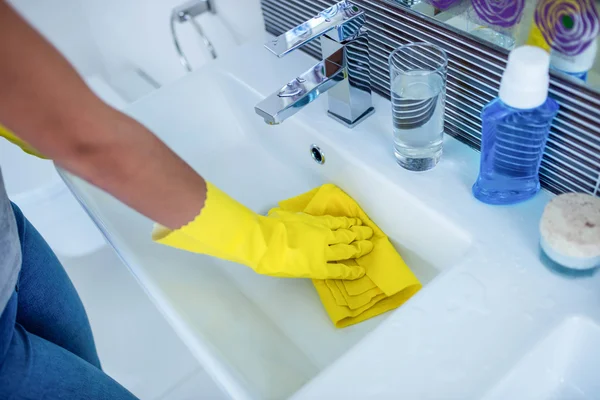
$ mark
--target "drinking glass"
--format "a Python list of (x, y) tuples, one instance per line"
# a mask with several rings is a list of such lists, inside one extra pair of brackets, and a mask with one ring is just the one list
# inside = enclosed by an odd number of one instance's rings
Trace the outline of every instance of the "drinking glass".
[(391, 53), (389, 60), (393, 125), (394, 153), (398, 163), (404, 168), (414, 171), (423, 171), (433, 168), (441, 158), (444, 129), (444, 116), (447, 68), (448, 62), (446, 52), (437, 46), (427, 43), (412, 43), (400, 47)]

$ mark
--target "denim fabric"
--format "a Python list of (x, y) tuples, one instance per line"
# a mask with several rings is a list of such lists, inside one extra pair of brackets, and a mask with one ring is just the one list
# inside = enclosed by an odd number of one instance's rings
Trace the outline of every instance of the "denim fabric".
[(58, 399), (81, 400), (88, 399), (135, 400), (134, 396), (102, 371), (100, 365), (88, 319), (78, 294), (57, 258), (40, 235), (22, 214), (17, 207), (13, 205), (21, 245), (22, 263), (18, 284), (0, 318), (0, 399), (46, 399), (51, 400)]

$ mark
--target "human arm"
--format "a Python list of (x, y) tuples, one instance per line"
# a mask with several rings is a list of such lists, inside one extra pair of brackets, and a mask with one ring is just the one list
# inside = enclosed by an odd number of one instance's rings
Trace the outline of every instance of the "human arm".
[(5, 2), (0, 0), (0, 97), (0, 122), (44, 155), (54, 160), (57, 165), (101, 188), (143, 214), (165, 226), (175, 229), (194, 219), (203, 207), (206, 195), (206, 185), (202, 177), (174, 153), (140, 123), (108, 106), (93, 94), (77, 73), (55, 48), (30, 26)]
[(368, 240), (372, 234), (370, 228), (360, 226), (360, 221), (336, 218), (288, 215), (260, 216), (243, 206), (207, 182), (140, 123), (108, 106), (95, 96), (61, 54), (32, 28), (4, 1), (0, 0), (0, 61), (0, 102), (0, 122), (39, 152), (52, 159), (59, 166), (101, 188), (126, 204), (160, 224), (153, 236), (156, 241), (175, 247), (218, 257), (248, 265), (257, 272), (271, 275), (321, 278), (356, 278), (364, 274), (363, 268), (346, 266), (335, 262), (361, 256), (370, 251), (372, 245)]

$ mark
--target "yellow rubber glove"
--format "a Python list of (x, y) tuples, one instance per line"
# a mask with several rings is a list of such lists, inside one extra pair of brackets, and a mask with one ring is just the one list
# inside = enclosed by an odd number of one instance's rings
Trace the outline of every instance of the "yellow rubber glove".
[(5, 138), (12, 143), (18, 146), (25, 152), (31, 155), (41, 158), (46, 158), (40, 153), (28, 144), (6, 128), (0, 125), (0, 136)]
[(374, 248), (370, 240), (374, 232), (357, 218), (322, 216), (317, 217), (302, 213), (288, 212), (275, 209), (266, 216), (261, 216), (245, 207), (211, 184), (207, 182), (207, 198), (201, 214), (188, 224), (178, 230), (171, 230), (158, 224), (154, 227), (152, 238), (156, 242), (192, 252), (206, 254), (247, 265), (259, 273), (273, 276), (321, 279), (356, 279), (364, 276), (365, 270), (359, 265), (346, 265), (338, 261), (356, 258), (369, 253)]

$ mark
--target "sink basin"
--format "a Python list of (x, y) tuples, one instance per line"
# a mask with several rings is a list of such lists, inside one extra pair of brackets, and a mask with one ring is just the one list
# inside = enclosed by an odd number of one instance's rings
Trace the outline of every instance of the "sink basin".
[[(539, 219), (551, 195), (543, 191), (527, 202), (509, 207), (491, 207), (475, 200), (470, 189), (477, 176), (479, 154), (448, 136), (444, 140), (444, 156), (434, 170), (415, 174), (398, 167), (391, 149), (391, 108), (388, 101), (374, 94), (376, 113), (351, 131), (328, 117), (326, 97), (318, 98), (279, 126), (267, 126), (254, 112), (254, 105), (283, 83), (312, 66), (315, 60), (297, 51), (280, 60), (262, 51), (262, 44), (250, 44), (132, 105), (127, 112), (150, 129), (203, 176), (257, 212), (263, 213), (281, 201), (325, 183), (335, 183), (353, 197), (388, 236), (425, 287), (398, 310), (341, 330), (334, 328), (309, 280), (278, 279), (257, 275), (247, 267), (158, 245), (149, 240), (153, 223), (100, 190), (64, 172), (65, 181), (186, 345), (216, 382), (234, 399), (406, 398), (411, 399), (597, 399), (600, 392), (594, 373), (600, 366), (600, 274), (576, 278), (563, 276), (546, 267), (539, 255)], [(319, 146), (326, 160), (322, 165), (312, 160), (312, 146)]]
[[(391, 171), (397, 171), (390, 148), (391, 139), (383, 135), (368, 136), (373, 124), (351, 131), (326, 118), (324, 98), (313, 101), (313, 117), (302, 116), (304, 110), (280, 126), (267, 126), (254, 112), (254, 105), (280, 83), (289, 80), (289, 71), (267, 70), (266, 79), (250, 84), (242, 71), (237, 75), (216, 65), (206, 68), (134, 104), (127, 112), (143, 123), (208, 180), (257, 212), (264, 213), (280, 200), (294, 196), (327, 182), (335, 183), (357, 200), (374, 221), (384, 230), (410, 267), (425, 286), (444, 270), (458, 262), (470, 246), (471, 238), (452, 221), (429, 207), (402, 186), (402, 182), (373, 168), (371, 161), (384, 159)], [(310, 280), (277, 279), (258, 275), (243, 266), (154, 244), (150, 239), (152, 222), (101, 191), (66, 173), (65, 178), (113, 246), (190, 349), (219, 384), (234, 398), (282, 399), (291, 395), (326, 368), (377, 327), (390, 313), (342, 330), (335, 329), (326, 314)], [(286, 62), (299, 72), (315, 61), (303, 55), (292, 56)], [(326, 161), (322, 166), (312, 159), (310, 149), (314, 143), (325, 153)], [(275, 64), (267, 64), (261, 68), (275, 68)], [(156, 193), (162, 197), (176, 194)]]
[(600, 382), (597, 368), (600, 357), (600, 327), (591, 320), (585, 317), (574, 316), (569, 318), (562, 323), (520, 360), (514, 368), (490, 392), (484, 400), (515, 399), (519, 398), (531, 400), (590, 400), (600, 398)]

